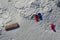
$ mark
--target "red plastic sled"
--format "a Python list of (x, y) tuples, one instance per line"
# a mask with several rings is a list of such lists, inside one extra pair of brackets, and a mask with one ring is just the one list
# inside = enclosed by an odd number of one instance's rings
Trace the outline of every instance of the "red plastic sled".
[(51, 23), (53, 24), (50, 24), (51, 29), (55, 29), (55, 24)]
[(37, 22), (39, 21), (39, 19), (38, 15), (35, 14), (34, 17)]
[(51, 23), (53, 24), (50, 24), (51, 29), (55, 32), (56, 32), (55, 28), (55, 24)]

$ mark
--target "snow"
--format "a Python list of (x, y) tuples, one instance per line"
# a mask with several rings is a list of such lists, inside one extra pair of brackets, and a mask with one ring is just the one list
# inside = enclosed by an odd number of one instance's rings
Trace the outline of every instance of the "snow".
[[(60, 40), (60, 9), (57, 5), (59, 1), (60, 0), (0, 0), (0, 31), (1, 35), (0, 36), (0, 40)], [(6, 31), (4, 26), (11, 23), (16, 23), (14, 22), (18, 22), (20, 26), (20, 28), (14, 30), (8, 31)], [(37, 22), (33, 19), (31, 19), (31, 17), (33, 14), (40, 13), (38, 12), (42, 13), (43, 17), (43, 20), (41, 20), (38, 22)], [(50, 24), (53, 23), (56, 25), (56, 32), (52, 32), (54, 31), (50, 29)]]

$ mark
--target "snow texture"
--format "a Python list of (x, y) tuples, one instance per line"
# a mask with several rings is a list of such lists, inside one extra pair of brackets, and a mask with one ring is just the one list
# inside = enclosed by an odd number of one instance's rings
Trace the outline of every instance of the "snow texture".
[[(0, 40), (60, 40), (60, 0), (0, 0)], [(13, 22), (18, 22), (20, 26), (21, 27), (15, 30), (7, 31), (6, 31), (4, 26), (11, 23), (15, 23)], [(36, 13), (42, 13), (43, 17), (43, 20), (41, 20), (38, 22), (37, 22), (33, 19), (32, 19), (34, 14), (38, 14)], [(50, 29), (50, 24), (53, 23), (56, 25), (55, 31), (56, 29), (56, 32), (52, 32), (54, 31)]]

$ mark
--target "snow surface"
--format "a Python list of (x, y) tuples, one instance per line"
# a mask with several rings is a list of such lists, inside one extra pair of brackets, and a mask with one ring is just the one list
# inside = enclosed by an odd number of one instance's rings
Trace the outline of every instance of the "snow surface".
[[(0, 32), (1, 36), (0, 34), (0, 40), (60, 40), (60, 7), (57, 6), (57, 5), (60, 0), (0, 0)], [(13, 30), (9, 31), (5, 31), (5, 29), (6, 28), (2, 27), (8, 24), (13, 23), (15, 22), (18, 22), (20, 26), (20, 28)], [(31, 16), (36, 13), (40, 13), (38, 12), (42, 13), (43, 17), (43, 20), (41, 20), (38, 22), (37, 22), (33, 19), (31, 19)], [(56, 32), (53, 32), (50, 28), (50, 24), (53, 23), (56, 25)]]

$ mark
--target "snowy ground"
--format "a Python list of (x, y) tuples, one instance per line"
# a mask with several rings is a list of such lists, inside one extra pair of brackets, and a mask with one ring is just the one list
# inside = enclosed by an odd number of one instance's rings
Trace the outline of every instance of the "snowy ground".
[[(60, 40), (60, 7), (57, 6), (57, 4), (60, 0), (0, 0), (0, 29), (2, 29), (2, 34), (0, 30), (1, 35), (0, 36), (0, 40)], [(18, 22), (20, 26), (20, 28), (13, 30), (9, 31), (5, 31), (5, 29), (6, 28), (2, 27), (8, 24), (13, 23), (15, 22)], [(35, 22), (37, 21), (31, 19), (31, 15), (35, 14), (36, 13), (40, 13), (38, 12), (42, 13), (43, 17), (43, 20), (40, 20), (39, 22)], [(54, 32), (49, 28), (51, 27), (49, 27), (51, 23), (54, 23), (56, 26), (56, 32)], [(49, 10), (53, 9), (52, 10), (52, 11)]]

